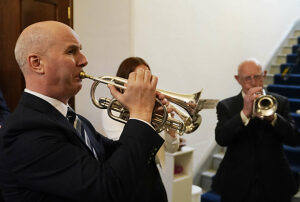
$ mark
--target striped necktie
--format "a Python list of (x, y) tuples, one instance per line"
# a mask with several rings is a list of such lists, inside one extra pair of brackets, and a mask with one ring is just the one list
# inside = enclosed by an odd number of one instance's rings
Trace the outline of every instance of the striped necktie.
[(97, 159), (98, 159), (97, 155), (93, 146), (87, 134), (82, 125), (80, 120), (75, 112), (69, 107), (68, 106), (67, 116), (66, 116), (68, 121), (72, 124), (77, 131), (77, 134), (80, 138), (93, 153), (96, 158)]

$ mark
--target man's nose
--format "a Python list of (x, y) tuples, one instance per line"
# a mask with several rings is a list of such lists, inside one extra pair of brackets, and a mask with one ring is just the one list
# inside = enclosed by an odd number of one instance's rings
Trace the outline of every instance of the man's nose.
[(253, 76), (249, 77), (251, 78), (251, 84), (254, 85), (255, 85), (256, 81), (255, 83), (255, 80)]
[(256, 86), (256, 82), (257, 83), (255, 78), (254, 77), (254, 76), (249, 77), (251, 78), (251, 84), (252, 86)]
[(82, 68), (86, 66), (88, 63), (86, 56), (81, 53), (80, 56), (78, 63), (78, 66), (82, 67)]

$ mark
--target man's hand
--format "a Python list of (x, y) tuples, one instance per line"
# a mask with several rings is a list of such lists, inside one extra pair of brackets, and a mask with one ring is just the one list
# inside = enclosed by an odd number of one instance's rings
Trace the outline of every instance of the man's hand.
[(245, 96), (244, 95), (244, 100), (243, 113), (249, 118), (250, 118), (253, 112), (253, 104), (254, 100), (258, 98), (262, 93), (262, 87), (256, 87), (249, 89)]
[(152, 114), (155, 102), (156, 92), (156, 87), (158, 80), (157, 76), (153, 76), (149, 70), (138, 69), (138, 71), (130, 73), (127, 84), (125, 84), (126, 88), (125, 92), (123, 94), (116, 90), (115, 86), (111, 85), (108, 85), (112, 95), (130, 112), (130, 118), (135, 118), (143, 120), (149, 123), (151, 123)]

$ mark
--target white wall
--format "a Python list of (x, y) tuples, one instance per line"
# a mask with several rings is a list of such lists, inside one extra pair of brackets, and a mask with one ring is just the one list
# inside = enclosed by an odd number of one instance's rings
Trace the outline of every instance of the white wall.
[[(208, 1), (194, 0), (89, 0), (74, 0), (74, 28), (81, 37), (83, 49), (90, 61), (86, 71), (94, 75), (114, 75), (119, 64), (124, 58), (134, 55), (142, 57), (150, 64), (153, 73), (159, 77), (158, 88), (174, 91), (180, 93), (193, 93), (203, 88), (202, 98), (213, 98), (222, 99), (237, 94), (240, 88), (235, 81), (233, 76), (236, 72), (237, 65), (244, 59), (255, 56), (265, 66), (296, 20), (300, 19), (300, 2), (296, 0), (212, 0)], [(202, 126), (194, 133), (183, 136), (187, 139), (187, 144), (195, 148), (195, 155), (194, 167), (197, 168), (204, 160), (206, 155), (215, 144), (214, 139), (214, 130), (216, 122), (215, 110), (206, 110), (201, 112), (203, 119)], [(89, 89), (91, 82), (85, 80), (83, 89), (76, 97), (76, 107), (78, 111), (88, 117), (101, 132), (98, 109), (92, 106), (89, 96)], [(102, 87), (102, 95), (109, 96), (108, 90)]]
[[(121, 61), (128, 56), (131, 51), (132, 46), (131, 35), (131, 29), (130, 22), (131, 18), (130, 13), (130, 0), (74, 0), (74, 29), (79, 34), (83, 47), (82, 51), (87, 56), (89, 63), (85, 70), (89, 74), (94, 76), (111, 75), (115, 75), (118, 66)], [(77, 112), (81, 113), (91, 120), (97, 129), (102, 133), (99, 117), (100, 109), (96, 108), (91, 102), (89, 92), (92, 81), (88, 80), (83, 80), (83, 88), (76, 97), (75, 102)], [(110, 97), (109, 90), (104, 85), (100, 85), (99, 91), (97, 91), (97, 97)]]

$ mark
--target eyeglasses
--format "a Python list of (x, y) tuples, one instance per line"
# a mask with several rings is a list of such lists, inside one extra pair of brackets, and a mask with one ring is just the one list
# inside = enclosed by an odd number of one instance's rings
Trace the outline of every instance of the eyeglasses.
[(249, 83), (253, 80), (252, 79), (257, 82), (258, 81), (262, 81), (262, 80), (264, 76), (261, 74), (257, 75), (253, 75), (244, 77), (239, 77), (245, 82)]

